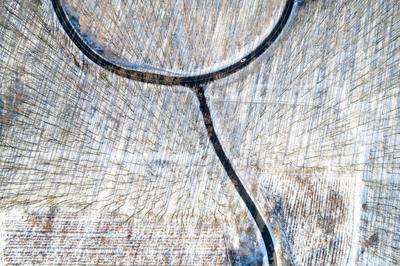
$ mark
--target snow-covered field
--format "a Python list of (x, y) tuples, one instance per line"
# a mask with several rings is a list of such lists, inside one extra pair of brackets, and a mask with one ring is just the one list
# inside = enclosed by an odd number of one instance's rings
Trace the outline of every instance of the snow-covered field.
[[(69, 262), (62, 257), (75, 256), (84, 262), (96, 264), (111, 258), (116, 263), (140, 242), (147, 248), (138, 250), (138, 257), (158, 251), (166, 264), (174, 264), (164, 259), (183, 254), (182, 264), (201, 264), (202, 259), (209, 259), (211, 264), (236, 263), (260, 263), (264, 254), (258, 242), (259, 236), (209, 142), (195, 95), (185, 88), (156, 86), (130, 81), (112, 74), (91, 63), (79, 52), (62, 31), (48, 0), (6, 0), (0, 2), (0, 255), (3, 264)], [(282, 265), (396, 265), (400, 263), (400, 67), (400, 8), (396, 1), (319, 0), (306, 2), (274, 48), (245, 69), (227, 78), (208, 84), (206, 93), (217, 133), (237, 172), (244, 181), (271, 225)], [(134, 52), (144, 48), (146, 58), (156, 66), (185, 71), (213, 68), (232, 59), (227, 55), (244, 53), (260, 38), (264, 36), (272, 26), (283, 1), (213, 1), (204, 1), (204, 8), (182, 1), (163, 1), (164, 8), (154, 10), (143, 1), (138, 4), (141, 9), (130, 9), (135, 15), (132, 20), (118, 8), (123, 1), (81, 1), (82, 23), (97, 34), (97, 38), (124, 59), (136, 59)], [(180, 48), (199, 45), (199, 33), (193, 31), (192, 23), (205, 25), (199, 30), (207, 36), (196, 50)], [(134, 33), (144, 36), (124, 36), (117, 28), (131, 29), (137, 25), (148, 30)], [(69, 222), (84, 230), (83, 234), (69, 234)], [(204, 239), (205, 248), (189, 250), (184, 248)], [(165, 50), (150, 53), (150, 47), (163, 42)], [(149, 231), (164, 239), (154, 246)], [(105, 224), (118, 223), (106, 233), (100, 232)], [(129, 229), (141, 241), (129, 242)], [(108, 253), (108, 259), (97, 254), (103, 247)], [(160, 15), (160, 19), (148, 20), (152, 11)], [(174, 28), (166, 27), (164, 20), (170, 17)], [(99, 24), (116, 29), (100, 32)], [(106, 3), (110, 7), (103, 10), (98, 2)], [(172, 232), (156, 233), (161, 227)], [(111, 21), (114, 11), (118, 11), (116, 21)], [(162, 30), (152, 36), (159, 23)], [(178, 240), (170, 245), (169, 236)], [(97, 234), (104, 240), (95, 242)], [(132, 41), (138, 39), (148, 41), (140, 43)], [(57, 248), (42, 249), (38, 245)], [(89, 10), (97, 9), (95, 17)]]

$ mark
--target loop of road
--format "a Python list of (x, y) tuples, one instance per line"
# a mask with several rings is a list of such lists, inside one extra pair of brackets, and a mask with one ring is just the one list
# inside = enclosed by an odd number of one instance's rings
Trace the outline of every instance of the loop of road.
[(287, 0), (283, 11), (278, 21), (268, 36), (252, 51), (238, 61), (228, 66), (207, 74), (195, 75), (179, 75), (168, 72), (162, 73), (158, 73), (139, 69), (117, 64), (108, 60), (93, 48), (80, 36), (79, 32), (72, 24), (62, 4), (62, 0), (52, 0), (53, 8), (58, 19), (65, 32), (82, 53), (97, 65), (113, 73), (126, 78), (137, 81), (154, 84), (172, 86), (185, 86), (192, 89), (199, 101), (200, 107), (204, 122), (209, 138), (220, 161), (238, 193), (246, 205), (260, 232), (267, 251), (269, 265), (277, 265), (275, 250), (272, 235), (260, 211), (241, 180), (236, 173), (231, 163), (223, 149), (214, 128), (204, 91), (204, 85), (212, 81), (226, 77), (247, 66), (268, 49), (279, 37), (288, 21), (296, 3), (300, 4), (304, 1)]
[(172, 86), (176, 85), (187, 86), (192, 86), (206, 83), (223, 78), (234, 73), (248, 65), (267, 50), (278, 38), (289, 19), (292, 11), (295, 4), (295, 0), (287, 0), (281, 16), (272, 30), (266, 38), (252, 51), (238, 61), (228, 66), (209, 73), (198, 75), (182, 75), (169, 72), (161, 73), (154, 72), (143, 69), (131, 67), (127, 65), (118, 64), (107, 59), (101, 54), (94, 49), (85, 41), (71, 22), (66, 11), (63, 6), (62, 0), (52, 0), (52, 5), (57, 17), (65, 32), (82, 53), (95, 63), (111, 72), (126, 78), (147, 83)]

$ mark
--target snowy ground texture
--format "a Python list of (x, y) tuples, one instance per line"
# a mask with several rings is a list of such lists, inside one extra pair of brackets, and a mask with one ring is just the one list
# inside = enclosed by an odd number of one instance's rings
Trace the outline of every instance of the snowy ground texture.
[[(256, 230), (221, 165), (208, 139), (196, 98), (185, 88), (156, 86), (130, 81), (112, 74), (87, 61), (63, 33), (48, 0), (4, 0), (0, 5), (0, 264), (89, 264), (126, 263), (136, 260), (137, 265), (151, 264), (147, 255), (154, 256), (154, 264), (178, 265), (225, 264), (258, 264), (263, 260)], [(308, 0), (274, 48), (243, 71), (207, 86), (207, 94), (217, 133), (237, 172), (247, 185), (272, 227), (280, 262), (285, 265), (399, 265), (400, 259), (400, 6), (396, 1)], [(222, 60), (230, 60), (225, 53), (227, 36), (235, 37), (228, 50), (239, 54), (249, 48), (245, 33), (249, 29), (262, 36), (281, 7), (281, 1), (270, 1), (271, 18), (257, 15), (266, 1), (259, 0), (252, 5), (247, 1), (221, 1), (227, 17), (211, 11), (207, 14), (214, 22), (207, 23), (202, 9), (182, 5), (183, 1), (166, 1), (191, 11), (174, 21), (198, 18), (204, 32), (219, 32), (230, 21), (236, 25), (236, 31), (221, 34), (219, 39), (210, 35), (200, 47), (214, 54), (205, 61), (196, 61), (199, 56), (175, 51), (176, 55), (146, 53), (156, 66), (172, 56), (170, 68), (193, 71), (215, 66)], [(129, 41), (114, 31), (105, 31), (116, 34), (97, 39), (126, 47), (121, 57), (134, 58)], [(86, 23), (100, 21), (111, 27), (118, 25), (100, 17), (106, 13)], [(187, 39), (182, 28), (178, 39), (190, 43), (196, 36)], [(148, 20), (145, 12), (138, 18), (142, 26)], [(95, 1), (81, 1), (87, 11)], [(161, 32), (158, 39), (167, 38), (172, 32)], [(120, 0), (102, 2), (117, 6)], [(149, 29), (144, 35), (142, 39), (148, 40)]]

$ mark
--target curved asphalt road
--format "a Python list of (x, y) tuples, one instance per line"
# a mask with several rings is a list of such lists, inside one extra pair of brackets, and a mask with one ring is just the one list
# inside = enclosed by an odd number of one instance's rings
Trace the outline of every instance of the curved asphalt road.
[[(179, 75), (168, 72), (162, 73), (152, 72), (117, 64), (108, 60), (103, 56), (101, 51), (97, 51), (84, 41), (79, 31), (72, 23), (60, 0), (52, 0), (52, 4), (59, 21), (66, 33), (79, 49), (92, 61), (98, 65), (111, 72), (126, 78), (147, 83), (173, 86), (177, 85), (191, 88), (198, 98), (205, 126), (207, 130), (209, 138), (220, 161), (238, 193), (244, 202), (255, 221), (263, 239), (265, 245), (270, 265), (276, 265), (276, 257), (274, 245), (271, 233), (268, 229), (267, 224), (253, 200), (235, 171), (230, 161), (226, 155), (219, 140), (214, 128), (210, 112), (204, 93), (204, 85), (212, 81), (223, 78), (245, 67), (266, 51), (280, 35), (288, 21), (295, 4), (296, 0), (287, 0), (282, 15), (271, 32), (261, 43), (258, 47), (238, 61), (229, 66), (210, 73), (192, 76), (188, 75)], [(298, 0), (299, 5), (304, 1)]]

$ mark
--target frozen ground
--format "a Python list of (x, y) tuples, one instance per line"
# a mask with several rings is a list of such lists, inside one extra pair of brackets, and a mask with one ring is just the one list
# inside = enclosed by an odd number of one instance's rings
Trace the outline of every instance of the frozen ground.
[(221, 1), (187, 1), (177, 0), (150, 2), (146, 1), (104, 1), (100, 0), (92, 1), (82, 1), (72, 0), (63, 2), (79, 26), (80, 30), (89, 38), (95, 41), (104, 52), (105, 56), (116, 61), (134, 62), (143, 65), (147, 64), (157, 68), (165, 69), (184, 74), (198, 74), (208, 72), (230, 64), (237, 61), (246, 54), (254, 49), (270, 32), (282, 13), (285, 2), (276, 0), (260, 1), (225, 0)]
[[(187, 241), (195, 242), (202, 238), (218, 244), (207, 258), (224, 251), (227, 259), (248, 262), (262, 257), (256, 242), (257, 237), (246, 211), (224, 172), (208, 140), (195, 97), (184, 88), (170, 88), (129, 81), (109, 73), (87, 61), (62, 32), (52, 12), (49, 1), (8, 0), (0, 2), (0, 204), (2, 211), (1, 241), (3, 265), (19, 258), (21, 263), (34, 259), (50, 262), (55, 255), (61, 261), (68, 250), (83, 261), (95, 263), (106, 259), (84, 248), (104, 222), (122, 223), (113, 236), (112, 229), (96, 246), (115, 253), (115, 260), (126, 251), (111, 248), (114, 237), (128, 236), (130, 228), (139, 236), (147, 237), (138, 230), (145, 223), (151, 228), (176, 226), (175, 232), (185, 232), (191, 228), (215, 228), (215, 234), (197, 229), (204, 237)], [(282, 263), (300, 265), (399, 265), (400, 217), (400, 169), (399, 6), (396, 1), (307, 1), (280, 42), (271, 51), (244, 70), (226, 79), (209, 84), (207, 92), (215, 125), (222, 143), (240, 176), (244, 179), (271, 224)], [(72, 236), (61, 222), (69, 220), (87, 231), (86, 235)], [(61, 238), (66, 244), (58, 253), (51, 249), (35, 250), (35, 243), (57, 246)], [(33, 228), (45, 228), (37, 235), (38, 243), (28, 237)], [(161, 248), (149, 245), (147, 250), (169, 250), (166, 240)], [(189, 260), (201, 259), (201, 250), (185, 258)], [(81, 246), (68, 247), (77, 237), (82, 237)], [(263, 24), (254, 23), (254, 30), (262, 33), (265, 29)], [(236, 17), (244, 26), (248, 25), (248, 16)], [(224, 51), (223, 39), (221, 45), (214, 50)], [(22, 235), (12, 234), (18, 227)], [(248, 49), (238, 45), (235, 49)]]

